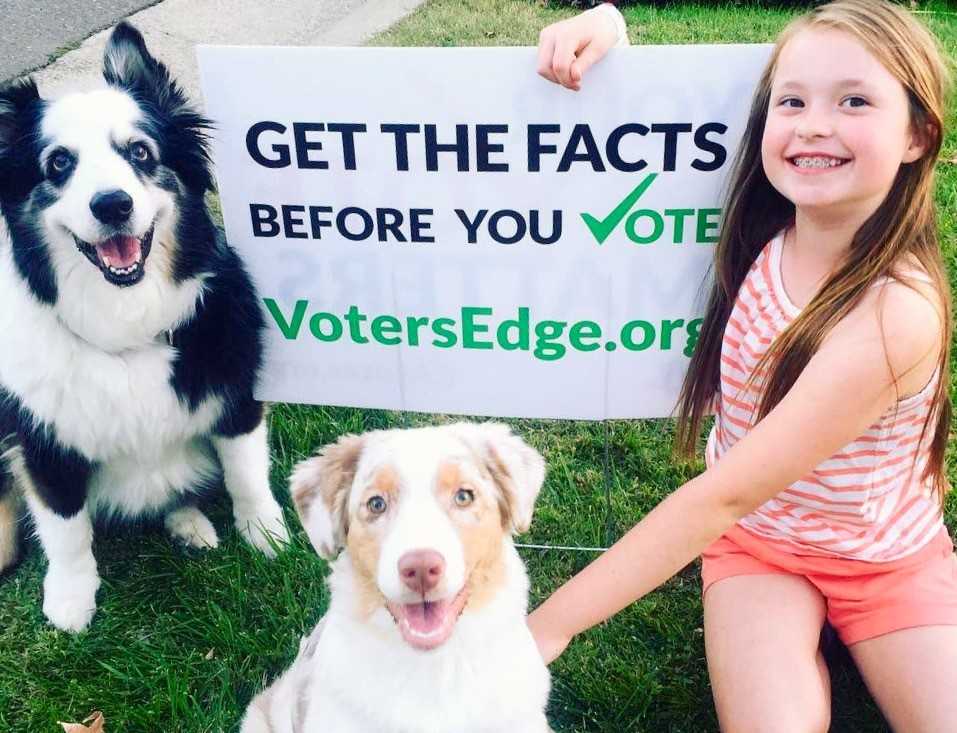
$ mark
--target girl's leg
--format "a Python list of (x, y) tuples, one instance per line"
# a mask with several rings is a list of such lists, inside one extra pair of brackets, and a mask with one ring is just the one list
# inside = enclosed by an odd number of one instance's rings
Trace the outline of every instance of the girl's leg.
[(942, 733), (957, 729), (957, 696), (954, 691), (954, 680), (957, 676), (957, 626), (924, 626), (897, 631), (851, 645), (849, 650), (869, 689), (895, 731), (910, 733)]
[(721, 730), (731, 733), (770, 731), (777, 733), (826, 733), (830, 722), (830, 681), (828, 671), (819, 649), (820, 634), (826, 615), (825, 601), (819, 591), (802, 576), (781, 574), (735, 575), (718, 581), (709, 587), (704, 597), (705, 638), (709, 672)]

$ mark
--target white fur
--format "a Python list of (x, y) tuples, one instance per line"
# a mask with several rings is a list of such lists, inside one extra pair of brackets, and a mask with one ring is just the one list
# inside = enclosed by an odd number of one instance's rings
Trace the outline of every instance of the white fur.
[(188, 546), (198, 549), (215, 549), (218, 545), (218, 537), (212, 524), (197, 508), (190, 506), (186, 506), (170, 512), (166, 515), (164, 523), (171, 536), (181, 541)]
[[(463, 613), (450, 640), (431, 652), (419, 652), (404, 644), (385, 608), (378, 611), (368, 623), (357, 620), (351, 604), (355, 597), (353, 570), (346, 552), (336, 561), (331, 579), (332, 601), (313, 657), (295, 665), (267, 691), (268, 710), (254, 704), (244, 722), (240, 733), (370, 733), (503, 733), (547, 733), (549, 729), (544, 713), (549, 691), (549, 676), (525, 622), (528, 581), (523, 565), (510, 541), (506, 539), (507, 577), (505, 587), (494, 601), (475, 613)], [(297, 728), (295, 710), (301, 695), (305, 700), (305, 721)]]
[(96, 608), (95, 596), (100, 584), (96, 562), (92, 553), (92, 541), (93, 533), (89, 515), (85, 510), (68, 519), (58, 516), (47, 508), (36, 496), (32, 488), (28, 486), (26, 494), (36, 533), (44, 548), (49, 563), (43, 586), (44, 594), (43, 611), (48, 620), (61, 630), (77, 632), (86, 628), (93, 616)]
[[(356, 572), (347, 550), (331, 564), (331, 605), (308, 643), (314, 650), (301, 652), (290, 669), (250, 705), (241, 733), (476, 733), (546, 733), (549, 729), (544, 713), (549, 691), (549, 675), (526, 624), (528, 578), (508, 532), (501, 532), (505, 579), (492, 600), (476, 609), (466, 606), (447, 642), (429, 651), (416, 650), (404, 641), (389, 611), (382, 605), (367, 617), (361, 608)], [(445, 557), (447, 581), (431, 596), (453, 597), (465, 582), (465, 550), (463, 540), (445, 509), (439, 506), (434, 490), (439, 464), (455, 462), (469, 485), (490, 489), (467, 438), (491, 440), (501, 455), (511, 446), (518, 452), (509, 458), (509, 471), (522, 472), (515, 458), (535, 464), (542, 459), (517, 438), (493, 427), (481, 427), (465, 436), (459, 426), (367, 434), (348, 499), (353, 513), (377, 469), (387, 464), (399, 474), (400, 504), (381, 538), (376, 577), (381, 595), (397, 602), (408, 601), (409, 590), (401, 584), (396, 561), (408, 550), (433, 549)], [(318, 537), (323, 545), (332, 542), (332, 519), (318, 496), (302, 518), (311, 538)], [(526, 497), (521, 506), (532, 507), (543, 478), (543, 471), (522, 474), (515, 489)], [(293, 484), (310, 478), (309, 467), (302, 463), (294, 475)]]
[(213, 443), (224, 467), (226, 488), (232, 499), (235, 524), (240, 533), (252, 544), (270, 557), (275, 555), (273, 544), (288, 542), (288, 533), (281, 509), (272, 496), (268, 480), (269, 460), (268, 443), (265, 420), (250, 433), (232, 438), (213, 437)]
[[(174, 350), (158, 339), (145, 346), (110, 354), (79, 337), (64, 324), (53, 308), (38, 302), (15, 271), (9, 242), (0, 235), (0, 289), (5, 307), (0, 308), (0, 381), (39, 420), (56, 428), (58, 441), (102, 465), (91, 478), (89, 496), (91, 509), (133, 516), (165, 506), (180, 493), (220, 473), (208, 445), (199, 437), (210, 430), (223, 408), (216, 400), (209, 400), (192, 414), (169, 385)], [(97, 272), (88, 262), (87, 269)]]

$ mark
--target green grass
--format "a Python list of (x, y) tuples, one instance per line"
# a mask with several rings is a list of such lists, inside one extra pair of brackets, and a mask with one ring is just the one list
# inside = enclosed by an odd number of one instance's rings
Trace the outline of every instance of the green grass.
[[(98, 533), (94, 549), (104, 581), (92, 629), (74, 638), (45, 626), (41, 610), (42, 554), (31, 541), (24, 563), (0, 582), (0, 729), (6, 733), (56, 733), (58, 720), (82, 720), (93, 708), (105, 711), (108, 733), (162, 731), (197, 733), (234, 730), (251, 695), (292, 661), (300, 635), (312, 627), (326, 607), (325, 568), (298, 531), (290, 549), (271, 562), (252, 552), (230, 531), (228, 504), (219, 498), (207, 507), (225, 542), (209, 553), (183, 552), (158, 527), (110, 528)], [(580, 636), (553, 666), (554, 687), (550, 715), (557, 732), (716, 731), (704, 659), (698, 570), (695, 563), (660, 589), (606, 623)], [(532, 528), (523, 541), (595, 545), (605, 542), (607, 513), (603, 493), (604, 426), (585, 423), (512, 420), (514, 427), (545, 455), (550, 470)], [(384, 45), (486, 45), (533, 44), (542, 25), (574, 12), (530, 0), (434, 0), (373, 42)], [(609, 424), (612, 500), (611, 532), (620, 535), (669, 492), (701, 469), (677, 467), (669, 458), (671, 424), (664, 421), (620, 421)], [(762, 42), (771, 40), (793, 12), (731, 5), (699, 6), (688, 4), (664, 8), (631, 7), (626, 10), (633, 43)], [(427, 424), (447, 417), (278, 404), (271, 414), (274, 487), (287, 504), (284, 485), (293, 463), (342, 433), (378, 427)], [(885, 724), (846, 657), (834, 664), (834, 731), (883, 731)], [(590, 555), (523, 550), (532, 579), (532, 603), (539, 602), (590, 559)], [(945, 256), (953, 276), (957, 269), (957, 165), (941, 164), (937, 197)], [(923, 16), (949, 49), (957, 48), (957, 18), (947, 2), (922, 3)], [(946, 158), (957, 157), (957, 137), (953, 128), (946, 142)], [(957, 519), (957, 497), (951, 496), (946, 513), (952, 530)], [(951, 481), (957, 478), (954, 454), (948, 462)]]

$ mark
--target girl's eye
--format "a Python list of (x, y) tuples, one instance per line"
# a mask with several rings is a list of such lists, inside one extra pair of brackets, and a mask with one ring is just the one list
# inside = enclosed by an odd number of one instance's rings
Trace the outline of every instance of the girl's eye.
[(73, 158), (68, 152), (60, 150), (54, 153), (49, 160), (50, 167), (54, 172), (61, 173), (67, 170), (73, 164)]
[(780, 106), (794, 108), (802, 108), (804, 105), (803, 101), (797, 98), (793, 97), (783, 98), (779, 103)]
[(367, 502), (366, 506), (372, 514), (379, 515), (385, 512), (387, 508), (387, 503), (383, 497), (377, 495), (370, 498)]
[(868, 101), (864, 98), (860, 96), (852, 96), (844, 98), (841, 102), (842, 105), (854, 108), (868, 106)]
[(150, 159), (151, 155), (149, 148), (145, 144), (137, 142), (139, 143), (133, 143), (130, 148), (130, 154), (134, 161), (145, 162)]
[(454, 494), (454, 500), (457, 507), (466, 507), (472, 504), (475, 498), (474, 492), (467, 489), (461, 488)]

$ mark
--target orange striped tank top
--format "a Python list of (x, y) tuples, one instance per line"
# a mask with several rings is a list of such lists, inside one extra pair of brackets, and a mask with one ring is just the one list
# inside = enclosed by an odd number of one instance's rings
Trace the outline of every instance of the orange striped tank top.
[[(921, 429), (930, 411), (937, 375), (920, 393), (901, 400), (855, 440), (740, 521), (738, 525), (790, 552), (877, 562), (893, 561), (918, 551), (944, 527), (939, 505), (930, 485), (920, 480), (928, 456), (932, 430), (919, 446)], [(749, 431), (757, 409), (759, 383), (745, 390), (754, 368), (772, 342), (801, 311), (788, 298), (781, 281), (782, 232), (765, 247), (751, 267), (738, 293), (722, 340), (720, 371), (720, 394), (706, 452), (709, 467)]]

